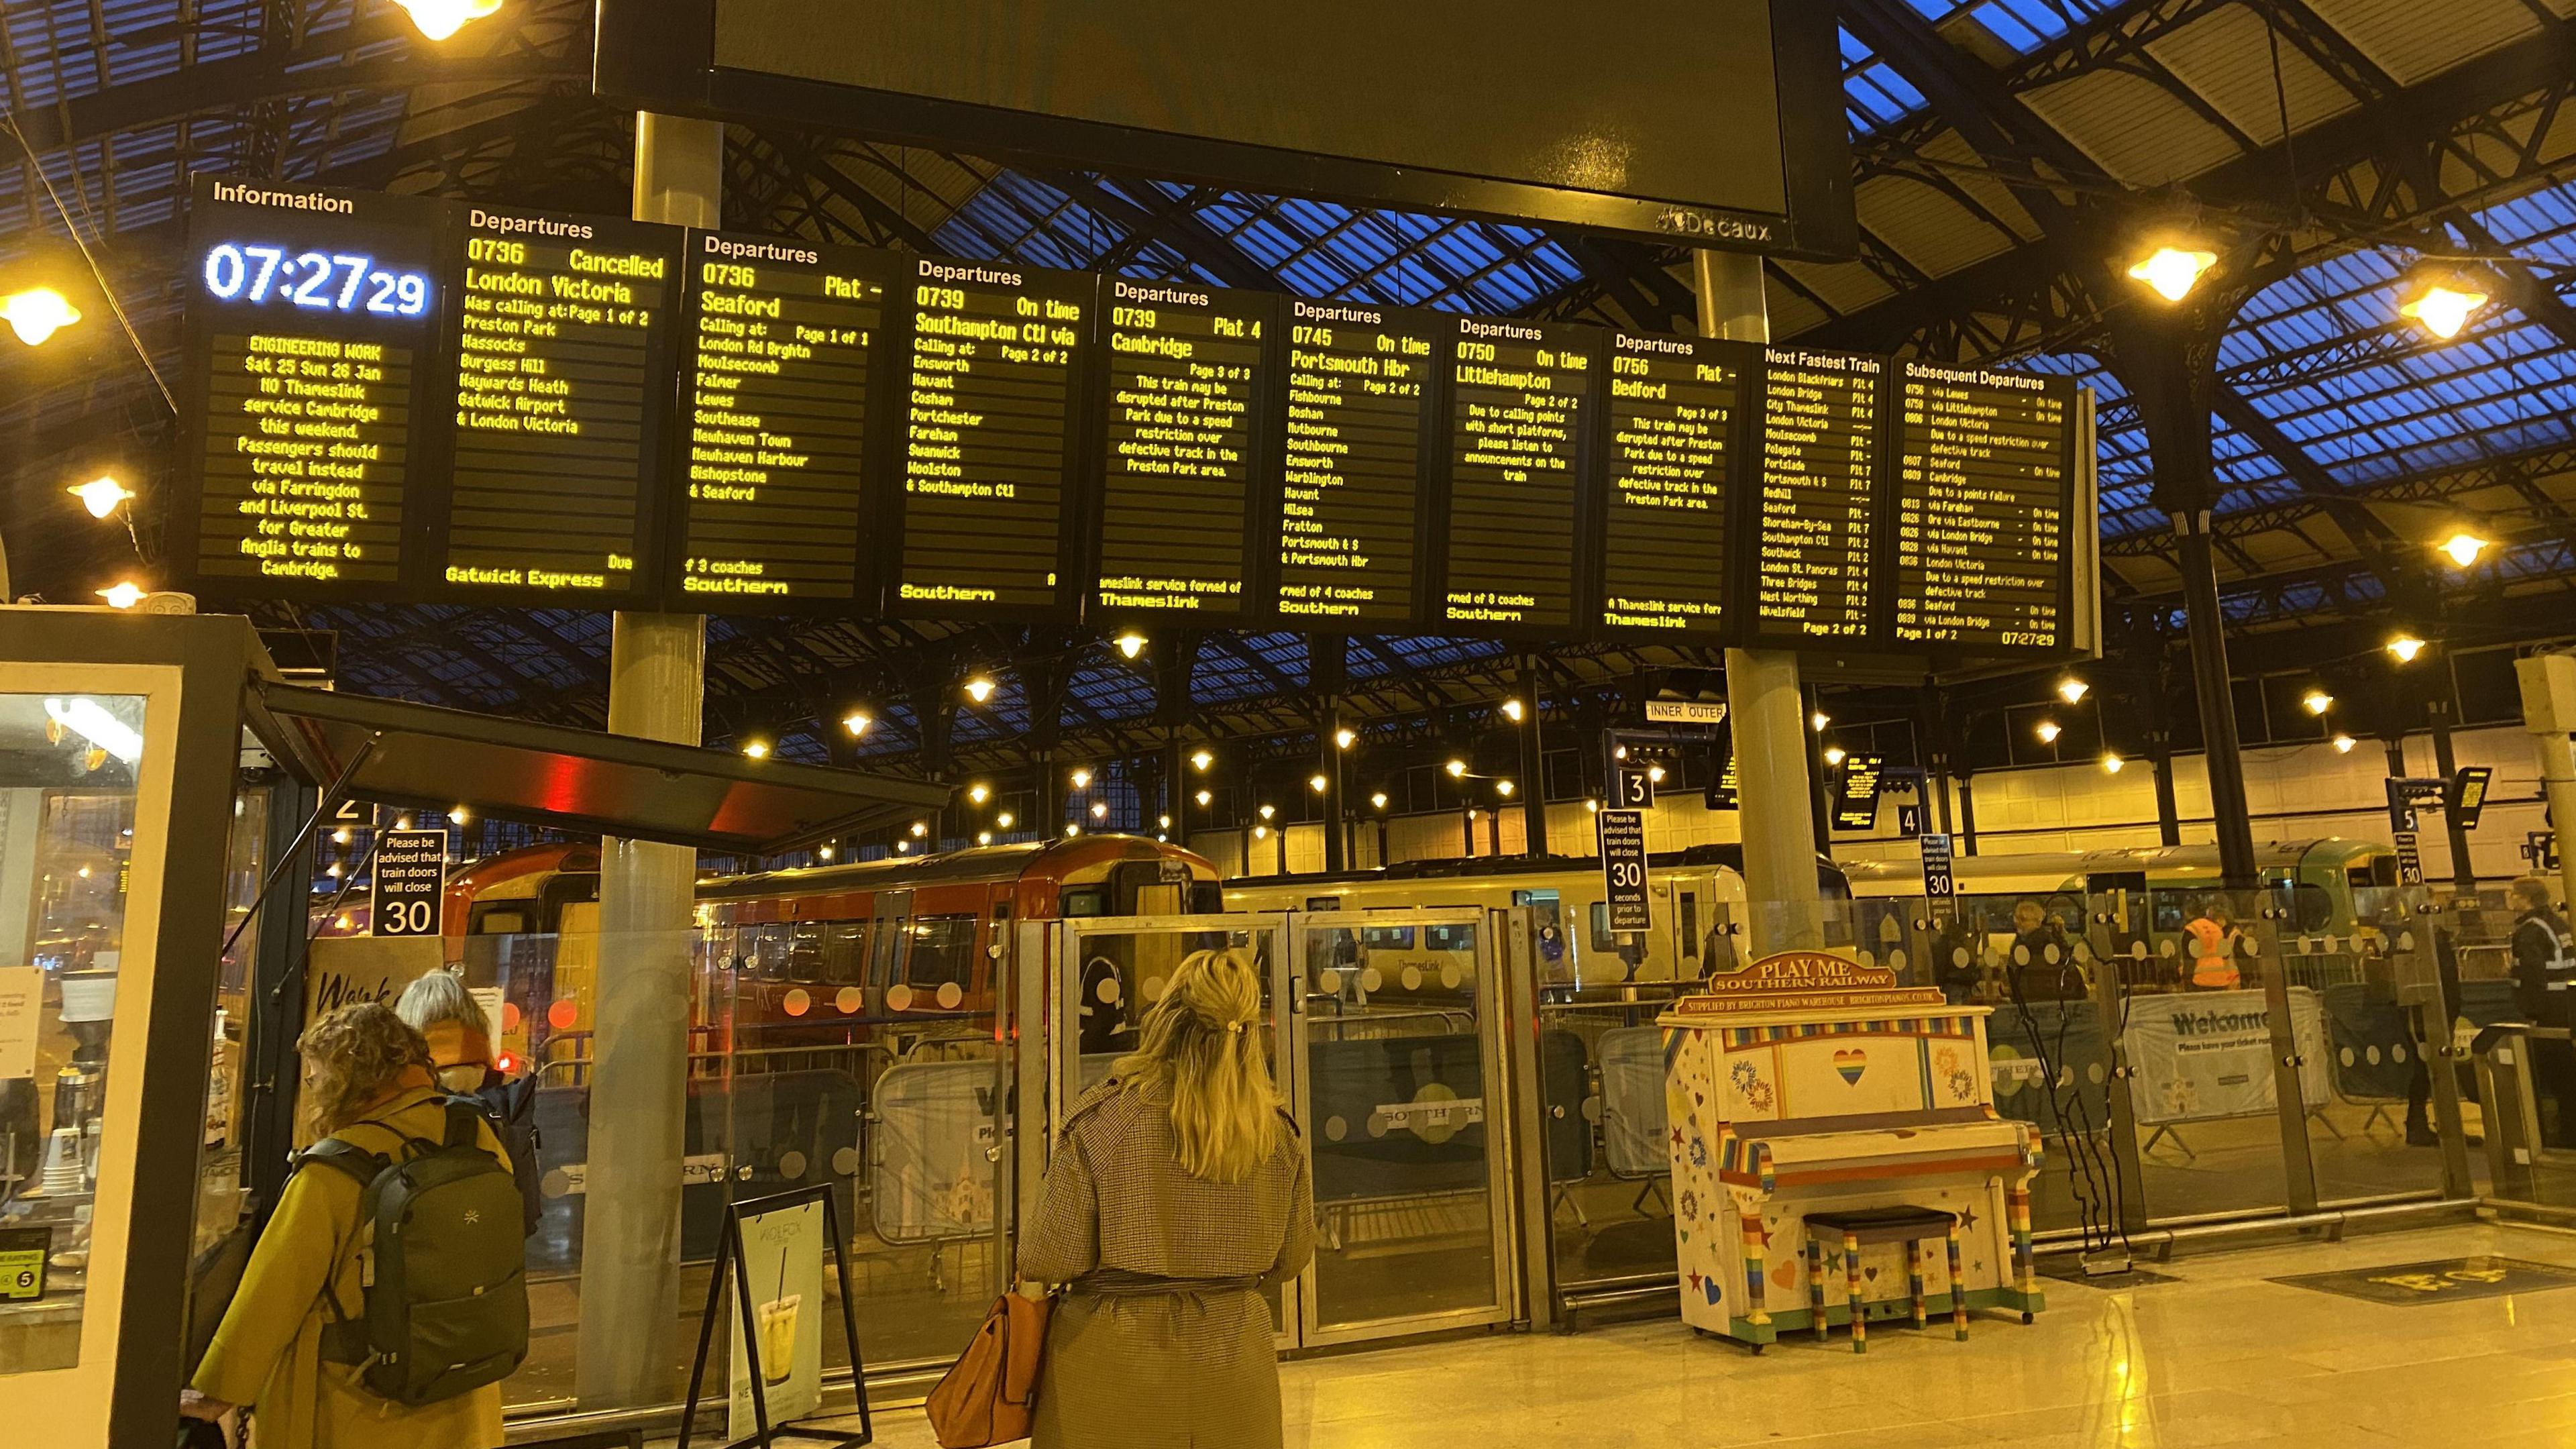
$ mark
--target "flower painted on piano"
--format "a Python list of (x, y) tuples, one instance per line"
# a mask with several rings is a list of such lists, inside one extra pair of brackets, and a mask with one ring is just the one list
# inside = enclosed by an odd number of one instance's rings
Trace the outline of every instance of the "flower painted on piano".
[(1689, 1144), (1689, 1153), (1692, 1166), (1696, 1169), (1704, 1169), (1708, 1164), (1708, 1149), (1704, 1139), (1693, 1138)]
[(1679, 1194), (1676, 1204), (1677, 1211), (1681, 1219), (1686, 1222), (1695, 1222), (1698, 1214), (1698, 1200), (1694, 1192), (1686, 1190)]
[(1950, 1092), (1956, 1098), (1962, 1101), (1972, 1101), (1974, 1097), (1975, 1085), (1973, 1076), (1963, 1069), (1954, 1069), (1949, 1072), (1947, 1080)]

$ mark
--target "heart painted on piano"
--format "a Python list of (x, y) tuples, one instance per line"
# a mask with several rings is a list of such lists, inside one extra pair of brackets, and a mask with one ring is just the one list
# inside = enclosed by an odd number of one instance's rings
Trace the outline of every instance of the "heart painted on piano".
[(1721, 1298), (1721, 1286), (1719, 1281), (1714, 1275), (1702, 1279), (1702, 1286), (1707, 1304), (1712, 1306), (1717, 1305)]
[(1770, 1276), (1773, 1283), (1780, 1288), (1790, 1288), (1796, 1285), (1800, 1277), (1800, 1267), (1795, 1259), (1783, 1261), (1774, 1268)]
[(1835, 1051), (1832, 1058), (1835, 1069), (1848, 1084), (1856, 1086), (1866, 1067), (1866, 1054), (1859, 1047)]

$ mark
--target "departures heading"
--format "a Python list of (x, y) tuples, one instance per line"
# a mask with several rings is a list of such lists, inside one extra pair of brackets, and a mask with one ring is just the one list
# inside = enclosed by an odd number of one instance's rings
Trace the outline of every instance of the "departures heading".
[(1867, 356), (1382, 307), (332, 189), (200, 178), (191, 219), (183, 480), (171, 548), (199, 592), (219, 596), (1099, 622), (1153, 619), (1335, 631), (1628, 639), (1976, 658), (2066, 652), (2079, 588), (2078, 393), (2069, 380)]

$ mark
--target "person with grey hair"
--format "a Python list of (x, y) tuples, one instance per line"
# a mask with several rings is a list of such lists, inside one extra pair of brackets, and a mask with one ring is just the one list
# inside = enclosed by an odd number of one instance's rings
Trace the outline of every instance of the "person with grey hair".
[(408, 984), (394, 1005), (395, 1014), (420, 1034), (428, 1045), (435, 1079), (446, 1092), (476, 1100), (505, 1144), (522, 1198), (523, 1232), (533, 1235), (540, 1224), (543, 1208), (538, 1137), (534, 1121), (536, 1079), (532, 1075), (513, 1079), (500, 1070), (489, 1036), (489, 1024), (482, 1006), (456, 973), (443, 969), (430, 972)]

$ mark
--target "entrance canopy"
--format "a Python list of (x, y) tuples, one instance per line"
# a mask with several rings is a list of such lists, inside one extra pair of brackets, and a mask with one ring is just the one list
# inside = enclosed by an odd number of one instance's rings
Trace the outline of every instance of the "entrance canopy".
[(473, 816), (755, 856), (784, 853), (828, 838), (891, 824), (941, 807), (951, 794), (948, 787), (563, 727), (254, 679), (247, 704), (259, 733), (290, 767), (320, 786), (340, 781), (340, 796), (438, 815), (459, 806)]

